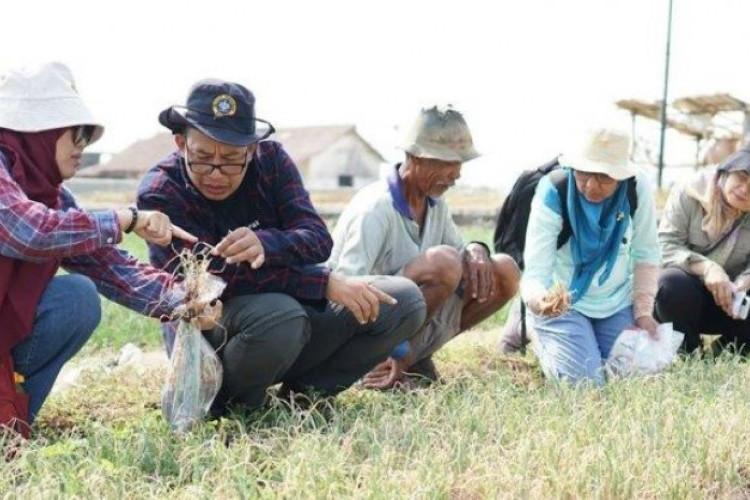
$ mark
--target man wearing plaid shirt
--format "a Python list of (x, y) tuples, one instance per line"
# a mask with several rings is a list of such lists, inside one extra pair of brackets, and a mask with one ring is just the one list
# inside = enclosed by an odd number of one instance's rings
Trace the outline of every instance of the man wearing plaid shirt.
[[(265, 401), (267, 387), (283, 381), (280, 393), (287, 397), (302, 393), (332, 396), (345, 389), (387, 357), (392, 348), (415, 333), (425, 320), (424, 301), (418, 287), (401, 277), (345, 277), (320, 264), (328, 258), (333, 244), (325, 225), (313, 207), (295, 165), (279, 143), (265, 139), (275, 130), (270, 124), (255, 117), (253, 94), (240, 84), (205, 79), (192, 87), (185, 106), (172, 106), (161, 113), (158, 120), (175, 134), (176, 151), (150, 170), (139, 186), (138, 207), (161, 210), (172, 218), (173, 222), (212, 246), (210, 269), (228, 283), (222, 298), (225, 307), (219, 326), (205, 335), (216, 348), (224, 366), (224, 382), (214, 410), (219, 413), (227, 403), (256, 408)], [(180, 263), (173, 256), (188, 244), (175, 242), (173, 250), (150, 245), (151, 262), (172, 272)], [(174, 325), (165, 326), (165, 339), (169, 347), (174, 340)]]

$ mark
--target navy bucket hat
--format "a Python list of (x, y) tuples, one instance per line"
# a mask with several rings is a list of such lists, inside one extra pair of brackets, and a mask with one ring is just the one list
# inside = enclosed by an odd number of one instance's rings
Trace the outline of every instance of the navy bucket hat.
[(212, 79), (205, 79), (194, 84), (190, 90), (185, 106), (176, 105), (163, 110), (159, 115), (159, 122), (174, 133), (183, 133), (187, 127), (195, 128), (212, 139), (235, 146), (246, 146), (266, 138), (276, 130), (269, 122), (255, 117), (255, 98), (251, 91), (239, 84)]

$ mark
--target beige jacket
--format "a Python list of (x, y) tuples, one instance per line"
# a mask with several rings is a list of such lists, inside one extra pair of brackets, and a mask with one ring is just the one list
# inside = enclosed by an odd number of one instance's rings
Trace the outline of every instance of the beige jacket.
[[(728, 237), (708, 254), (707, 251), (718, 238), (711, 240), (708, 235), (702, 228), (702, 222), (705, 212), (699, 201), (686, 192), (686, 186), (684, 185), (673, 189), (666, 203), (660, 221), (658, 233), (662, 254), (662, 267), (678, 267), (690, 272), (689, 264), (710, 259), (720, 265), (727, 273), (730, 279), (734, 280), (741, 274), (750, 274), (750, 215), (745, 214), (735, 234)], [(715, 173), (714, 169), (704, 169), (697, 173), (695, 178), (691, 180), (690, 185), (709, 185)]]

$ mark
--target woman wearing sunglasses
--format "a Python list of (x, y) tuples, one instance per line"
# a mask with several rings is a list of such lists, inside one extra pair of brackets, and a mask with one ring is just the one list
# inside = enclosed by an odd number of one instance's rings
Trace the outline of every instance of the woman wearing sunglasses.
[[(74, 176), (81, 161), (83, 149), (100, 138), (103, 132), (77, 93), (70, 70), (59, 62), (0, 74), (0, 423), (27, 433), (29, 427), (13, 418), (32, 423), (63, 365), (82, 347), (99, 323), (101, 312), (99, 293), (133, 310), (156, 317), (171, 315), (180, 300), (179, 286), (172, 287), (174, 278), (143, 264), (115, 246), (126, 233), (132, 232), (149, 242), (166, 245), (175, 237), (195, 242), (194, 237), (172, 224), (167, 216), (158, 212), (130, 209), (89, 212), (80, 208), (62, 182)], [(64, 268), (69, 274), (57, 275), (58, 268)], [(28, 415), (24, 415), (23, 404), (28, 402)], [(19, 385), (26, 394), (18, 394)]]
[[(521, 284), (521, 295), (527, 306), (527, 320), (534, 328), (533, 347), (547, 378), (566, 380), (574, 384), (585, 383), (601, 386), (605, 381), (603, 366), (617, 337), (628, 325), (636, 325), (655, 336), (658, 325), (652, 316), (659, 262), (653, 193), (647, 178), (636, 170), (629, 160), (630, 135), (616, 130), (603, 128), (595, 130), (585, 136), (580, 146), (569, 155), (560, 156), (560, 164), (567, 169), (552, 172), (540, 180), (531, 207), (524, 254), (526, 265)], [(567, 176), (564, 197), (550, 180), (550, 174)], [(570, 225), (570, 238), (560, 245), (558, 241), (565, 212)]]

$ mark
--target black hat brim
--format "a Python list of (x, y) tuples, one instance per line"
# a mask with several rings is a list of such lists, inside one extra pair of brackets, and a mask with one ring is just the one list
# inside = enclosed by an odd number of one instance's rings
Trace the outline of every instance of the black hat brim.
[(260, 119), (255, 118), (256, 126), (255, 134), (246, 134), (226, 128), (212, 127), (208, 127), (193, 119), (186, 115), (187, 108), (179, 106), (172, 106), (159, 113), (159, 123), (175, 133), (183, 133), (187, 127), (195, 128), (205, 135), (214, 140), (234, 146), (246, 146), (267, 138), (276, 131), (270, 123)]

